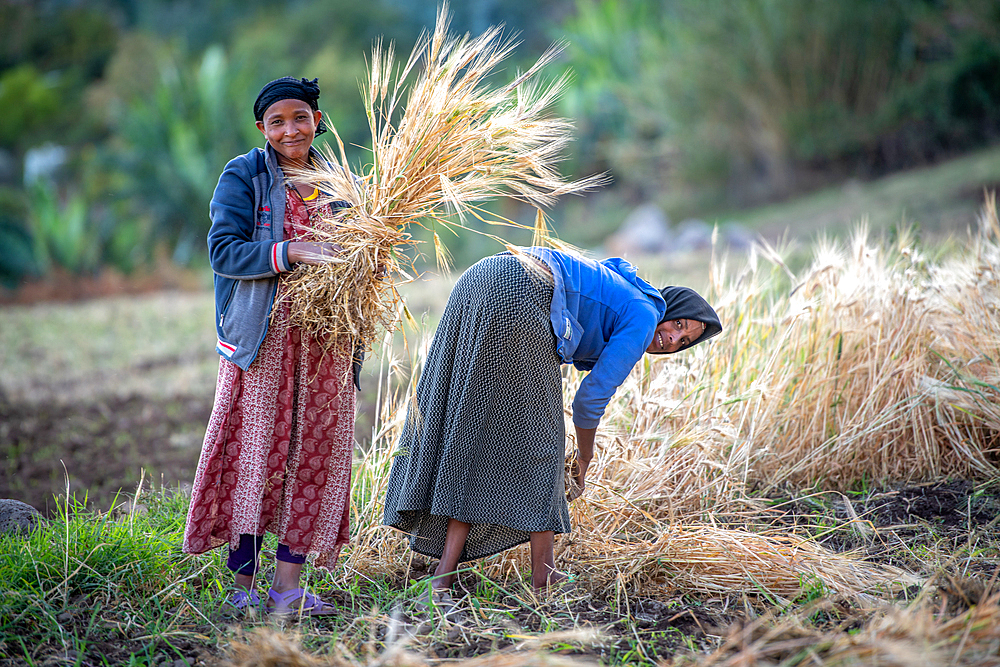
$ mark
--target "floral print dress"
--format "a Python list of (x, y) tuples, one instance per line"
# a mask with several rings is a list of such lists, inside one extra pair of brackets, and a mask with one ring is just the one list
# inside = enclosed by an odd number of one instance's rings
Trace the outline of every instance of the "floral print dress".
[[(354, 442), (355, 396), (352, 380), (350, 341), (336, 341), (325, 354), (323, 341), (314, 339), (299, 328), (287, 325), (287, 306), (279, 305), (255, 360), (245, 372), (224, 357), (220, 362), (215, 400), (194, 481), (183, 545), (185, 553), (202, 553), (227, 543), (236, 549), (241, 534), (274, 533), (294, 554), (307, 556), (316, 566), (332, 569), (349, 534), (351, 468)], [(303, 239), (316, 219), (317, 211), (306, 204), (293, 188), (286, 188), (285, 239)]]

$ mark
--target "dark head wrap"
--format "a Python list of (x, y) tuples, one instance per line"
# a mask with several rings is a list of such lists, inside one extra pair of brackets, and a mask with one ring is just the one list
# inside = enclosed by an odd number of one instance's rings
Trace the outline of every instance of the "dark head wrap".
[(665, 314), (660, 323), (668, 320), (679, 319), (696, 320), (705, 324), (705, 329), (699, 337), (686, 347), (690, 347), (706, 340), (716, 335), (722, 331), (722, 326), (717, 314), (710, 304), (696, 292), (690, 288), (678, 286), (669, 286), (659, 290), (666, 303)]
[[(314, 111), (318, 109), (318, 98), (320, 94), (318, 79), (308, 80), (304, 78), (282, 77), (266, 84), (261, 90), (254, 104), (253, 108), (255, 120), (262, 121), (264, 114), (269, 107), (276, 102), (287, 99), (296, 99), (306, 102)], [(326, 123), (321, 119), (314, 134), (319, 135), (327, 131)]]

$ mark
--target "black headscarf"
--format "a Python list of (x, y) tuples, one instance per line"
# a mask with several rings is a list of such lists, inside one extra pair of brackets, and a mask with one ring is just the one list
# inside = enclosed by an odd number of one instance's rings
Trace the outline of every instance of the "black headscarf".
[[(269, 107), (276, 102), (287, 99), (296, 99), (306, 102), (314, 111), (318, 109), (318, 99), (320, 92), (317, 79), (309, 80), (305, 78), (299, 79), (292, 77), (282, 77), (266, 84), (261, 90), (254, 104), (253, 108), (255, 120), (262, 121), (264, 114)], [(315, 132), (317, 136), (328, 130), (322, 117)]]
[(683, 349), (687, 349), (716, 335), (722, 331), (722, 326), (717, 314), (710, 304), (696, 292), (688, 287), (674, 286), (661, 288), (660, 292), (666, 303), (665, 316), (660, 320), (660, 324), (669, 319), (689, 319), (705, 323), (705, 329), (698, 338)]

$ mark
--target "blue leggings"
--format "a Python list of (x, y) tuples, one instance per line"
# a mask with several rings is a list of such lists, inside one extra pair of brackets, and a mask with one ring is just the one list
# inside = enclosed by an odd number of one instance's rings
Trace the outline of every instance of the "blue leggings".
[[(241, 533), (239, 545), (236, 550), (230, 549), (227, 564), (228, 569), (241, 575), (252, 576), (256, 573), (258, 566), (258, 555), (263, 543), (263, 536), (259, 536)], [(307, 557), (292, 554), (286, 544), (279, 543), (276, 555), (277, 560), (295, 564), (304, 564)]]

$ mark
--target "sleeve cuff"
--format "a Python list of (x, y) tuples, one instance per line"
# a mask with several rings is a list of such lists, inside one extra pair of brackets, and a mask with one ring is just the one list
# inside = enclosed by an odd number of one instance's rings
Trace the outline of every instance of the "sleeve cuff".
[(603, 410), (597, 416), (589, 416), (582, 413), (589, 412), (588, 410), (582, 410), (578, 413), (574, 407), (572, 421), (575, 426), (586, 429), (598, 427), (603, 416)]
[(586, 429), (598, 428), (600, 422), (599, 418), (595, 420), (587, 419), (582, 419), (578, 420), (574, 418), (573, 421), (574, 425), (581, 428)]
[(270, 260), (272, 270), (275, 274), (291, 271), (291, 266), (288, 257), (288, 241), (283, 241), (274, 244), (271, 249)]

